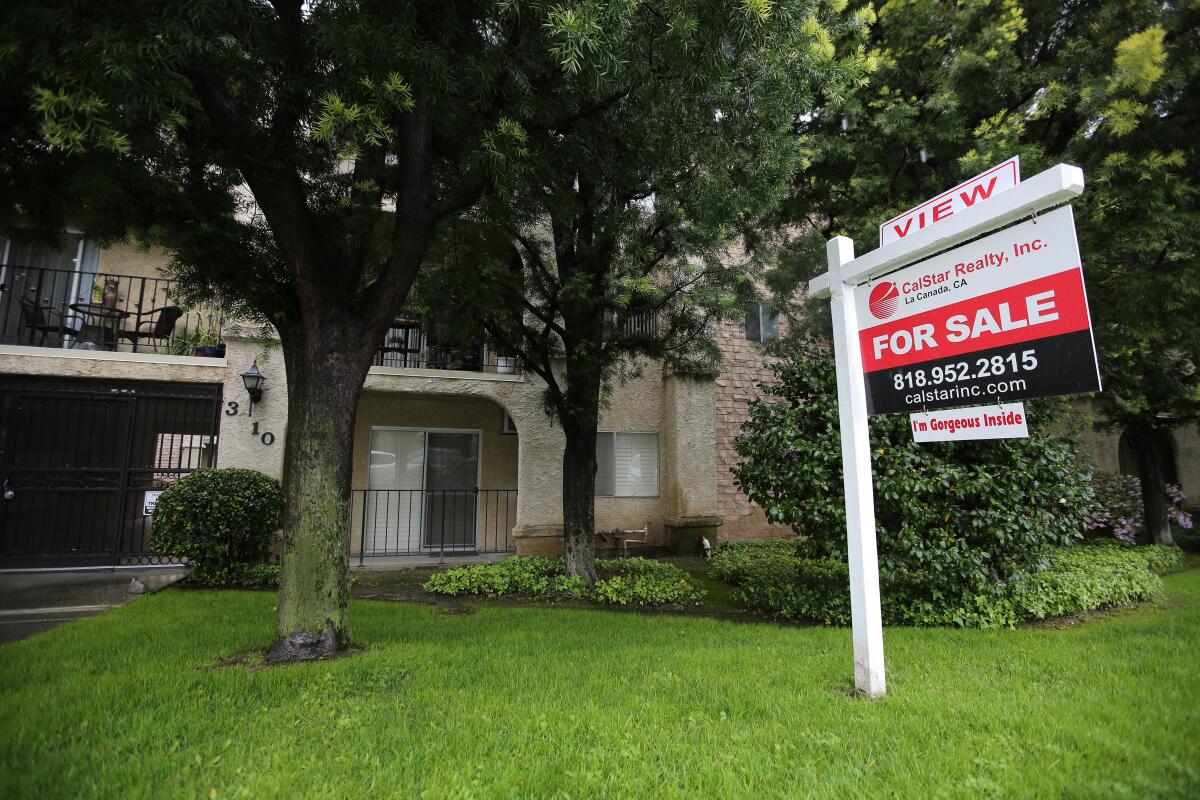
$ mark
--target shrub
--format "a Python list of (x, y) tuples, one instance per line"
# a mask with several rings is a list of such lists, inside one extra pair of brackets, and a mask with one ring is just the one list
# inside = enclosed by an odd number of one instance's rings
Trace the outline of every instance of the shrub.
[[(1162, 586), (1157, 574), (1177, 566), (1182, 556), (1178, 548), (1163, 546), (1134, 547), (1112, 543), (1066, 546), (1052, 549), (1045, 570), (1028, 574), (1003, 590), (955, 596), (935, 605), (909, 602), (911, 590), (890, 586), (881, 578), (884, 620), (889, 624), (991, 627), (1114, 607), (1152, 599)], [(795, 553), (795, 543), (744, 543), (739, 546), (719, 545), (710, 563), (710, 575), (737, 585), (736, 597), (748, 606), (783, 618), (812, 620), (828, 624), (848, 624), (850, 611), (847, 563), (830, 558), (807, 558)]]
[[(910, 606), (914, 616), (929, 620), (962, 606), (963, 598), (1004, 593), (1010, 585), (1044, 568), (1047, 549), (1080, 539), (1084, 513), (1093, 501), (1088, 470), (1070, 436), (1046, 432), (1063, 406), (1057, 401), (1028, 402), (1031, 435), (1028, 439), (915, 444), (905, 415), (879, 415), (870, 420), (880, 574), (886, 607)], [(750, 402), (750, 416), (735, 444), (744, 461), (732, 470), (740, 489), (765, 510), (768, 520), (791, 526), (799, 535), (796, 556), (810, 562), (806, 567), (825, 575), (825, 560), (842, 564), (847, 556), (836, 384), (832, 360), (825, 351), (812, 345), (798, 345), (791, 360), (773, 367), (777, 381), (763, 387), (766, 398)]]
[(217, 565), (199, 564), (188, 575), (188, 582), (211, 587), (222, 588), (234, 587), (247, 588), (277, 588), (279, 581), (280, 568), (278, 564), (233, 562), (227, 564)]
[(777, 560), (790, 562), (797, 557), (797, 543), (795, 539), (776, 539), (763, 541), (728, 541), (719, 543), (714, 549), (708, 564), (709, 575), (719, 580), (735, 584), (741, 583), (745, 576), (758, 568), (761, 563)]
[(565, 577), (562, 560), (524, 556), (513, 556), (500, 563), (467, 565), (434, 574), (423, 585), (426, 591), (449, 595), (514, 595), (543, 598), (577, 598), (618, 605), (638, 605), (695, 604), (703, 598), (703, 590), (687, 573), (672, 564), (638, 557), (597, 561), (597, 568), (600, 578), (590, 591), (581, 579)]
[[(244, 469), (208, 469), (186, 475), (163, 492), (156, 505), (152, 526), (152, 545), (157, 552), (187, 560), (196, 566), (189, 580), (200, 583), (213, 581), (212, 585), (262, 585), (268, 571), (250, 569), (269, 558), (275, 533), (280, 526), (284, 497), (278, 481), (260, 472)], [(235, 579), (240, 575), (251, 583), (243, 584)]]

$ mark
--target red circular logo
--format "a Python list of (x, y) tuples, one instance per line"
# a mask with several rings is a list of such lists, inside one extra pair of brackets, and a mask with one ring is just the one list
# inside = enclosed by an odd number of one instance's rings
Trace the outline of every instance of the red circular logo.
[(869, 296), (868, 304), (871, 312), (877, 319), (884, 319), (894, 314), (898, 305), (899, 291), (894, 283), (886, 281), (878, 284), (873, 288)]

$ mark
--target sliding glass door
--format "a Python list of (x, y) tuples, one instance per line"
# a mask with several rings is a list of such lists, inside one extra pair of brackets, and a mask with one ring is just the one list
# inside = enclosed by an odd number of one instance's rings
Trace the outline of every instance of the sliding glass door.
[(477, 493), (479, 470), (479, 433), (474, 431), (455, 431), (379, 428), (372, 431), (366, 514), (366, 549), (377, 555), (437, 550), (472, 550), (476, 548)]
[(427, 438), (425, 487), (427, 496), (423, 547), (432, 548), (474, 549), (476, 536), (476, 507), (479, 466), (479, 433), (439, 432), (430, 431)]

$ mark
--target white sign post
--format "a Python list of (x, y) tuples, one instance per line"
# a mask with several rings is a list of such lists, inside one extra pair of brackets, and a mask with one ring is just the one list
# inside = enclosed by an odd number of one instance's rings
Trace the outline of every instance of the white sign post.
[[(857, 259), (852, 240), (838, 236), (827, 243), (828, 272), (809, 282), (810, 297), (830, 297), (837, 376), (845, 499), (856, 690), (867, 697), (880, 697), (886, 692), (876, 536), (868, 422), (867, 375), (864, 371), (863, 336), (867, 314), (890, 319), (905, 298), (900, 289), (874, 297), (858, 288), (875, 277), (884, 276), (1075, 198), (1083, 191), (1083, 173), (1078, 168), (1062, 164), (981, 202), (966, 204), (959, 210)], [(920, 381), (933, 381), (933, 368), (917, 377), (913, 361), (896, 366), (880, 365), (877, 371), (903, 369), (906, 389), (912, 374), (913, 389), (901, 398), (900, 405), (916, 403)], [(1007, 393), (1030, 397), (1082, 390), (1077, 386), (1059, 387), (1048, 384)], [(966, 376), (955, 361), (954, 381), (968, 384), (989, 378), (982, 367)], [(1022, 350), (1017, 362), (1020, 369), (1036, 370)], [(919, 400), (932, 406), (939, 400), (952, 404), (950, 397), (926, 401), (923, 388)], [(890, 372), (882, 377), (899, 392), (899, 382)], [(898, 407), (878, 409), (875, 413), (903, 410)], [(921, 336), (936, 336), (936, 325)], [(927, 280), (914, 291), (928, 291)], [(955, 359), (969, 354), (965, 349), (956, 352)], [(944, 380), (948, 368), (938, 365)], [(879, 337), (867, 336), (869, 345)], [(1063, 262), (1063, 268), (1080, 265)], [(994, 371), (990, 358), (986, 370)], [(860, 308), (865, 302), (875, 309)], [(980, 268), (989, 268), (986, 258)]]
[[(847, 534), (855, 681), (857, 690), (870, 697), (881, 697), (886, 691), (877, 550), (867, 406), (859, 340), (859, 324), (855, 293), (845, 280), (839, 280), (832, 294), (833, 333), (837, 378)], [(827, 243), (827, 254), (830, 274), (841, 277), (846, 266), (854, 261), (853, 241), (845, 237), (836, 237)]]

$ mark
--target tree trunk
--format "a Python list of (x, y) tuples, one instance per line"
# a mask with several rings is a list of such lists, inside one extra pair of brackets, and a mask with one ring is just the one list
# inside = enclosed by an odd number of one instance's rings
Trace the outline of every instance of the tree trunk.
[(1133, 448), (1140, 477), (1144, 511), (1144, 524), (1145, 530), (1151, 541), (1157, 544), (1174, 544), (1169, 523), (1165, 483), (1155, 444), (1157, 437), (1155, 428), (1148, 424), (1139, 424), (1131, 427), (1130, 441)]
[(566, 442), (562, 465), (563, 479), (563, 506), (565, 573), (569, 577), (581, 577), (590, 588), (597, 580), (595, 560), (595, 523), (596, 425), (594, 420), (590, 426), (564, 422)]
[(308, 330), (284, 337), (289, 403), (283, 481), (285, 495), (280, 586), (278, 595), (276, 637), (266, 654), (267, 663), (311, 660), (346, 649), (351, 643), (347, 617), (349, 590), (348, 543), (353, 435), (357, 406), (370, 362), (355, 344), (358, 325), (327, 325), (327, 336)]

